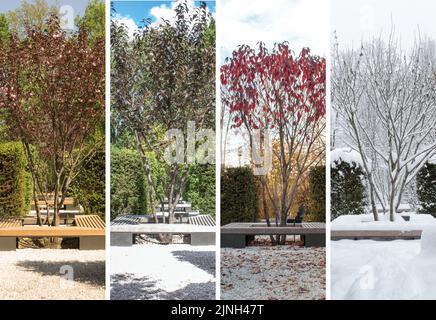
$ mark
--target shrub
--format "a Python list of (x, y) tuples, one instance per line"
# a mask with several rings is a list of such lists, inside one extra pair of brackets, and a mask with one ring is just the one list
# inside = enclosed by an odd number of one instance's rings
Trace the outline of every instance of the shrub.
[(215, 217), (215, 164), (194, 164), (189, 169), (189, 176), (187, 184), (186, 191), (184, 195), (184, 199), (190, 202), (193, 208), (200, 211), (201, 214), (209, 214)]
[(21, 143), (17, 142), (9, 142), (0, 144), (0, 215), (7, 216), (21, 216), (26, 215), (29, 211), (32, 198), (32, 182), (31, 177), (27, 169), (27, 163), (24, 151)]
[(312, 168), (309, 173), (309, 180), (308, 201), (307, 216), (306, 220), (311, 221), (321, 222), (325, 222), (326, 218), (326, 209), (325, 205), (326, 197), (326, 170), (325, 166), (317, 166)]
[(416, 181), (417, 183), (417, 190), (418, 200), (421, 208), (420, 208), (419, 212), (422, 213), (430, 214), (436, 217), (436, 163), (426, 163), (420, 170), (417, 175)]
[(251, 169), (247, 167), (240, 167), (236, 168), (228, 168), (222, 171), (221, 176), (221, 226), (232, 222), (253, 222), (257, 220), (258, 214), (258, 203), (255, 177)]
[(75, 198), (76, 202), (82, 206), (86, 214), (97, 214), (104, 218), (105, 212), (105, 154), (104, 145), (91, 159), (87, 161), (76, 178), (71, 187), (71, 195)]
[(136, 150), (112, 148), (111, 153), (111, 207), (111, 220), (121, 214), (145, 214), (147, 210), (146, 184), (139, 154)]
[(364, 174), (360, 166), (354, 162), (350, 163), (338, 160), (333, 162), (334, 164), (331, 169), (331, 218), (332, 220), (341, 215), (346, 215), (363, 214), (366, 203), (365, 188), (363, 181), (364, 177)]

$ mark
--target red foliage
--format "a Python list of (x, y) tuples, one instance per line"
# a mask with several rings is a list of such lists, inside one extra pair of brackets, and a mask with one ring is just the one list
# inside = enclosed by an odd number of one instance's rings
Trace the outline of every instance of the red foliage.
[(225, 88), (226, 93), (222, 98), (224, 104), (229, 109), (233, 127), (239, 127), (244, 123), (253, 129), (272, 129), (289, 125), (297, 128), (307, 122), (315, 122), (324, 117), (326, 109), (325, 98), (326, 62), (324, 58), (311, 55), (309, 48), (304, 48), (298, 57), (294, 56), (287, 43), (285, 42), (275, 46), (270, 54), (261, 42), (257, 51), (245, 45), (239, 47), (221, 68), (221, 83)]

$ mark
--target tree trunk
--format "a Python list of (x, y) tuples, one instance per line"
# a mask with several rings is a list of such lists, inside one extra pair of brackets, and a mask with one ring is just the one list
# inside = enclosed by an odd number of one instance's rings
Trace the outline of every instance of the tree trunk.
[(147, 179), (148, 190), (150, 202), (151, 212), (155, 223), (158, 223), (158, 218), (156, 213), (155, 196), (155, 191), (153, 182), (152, 178), (151, 169), (150, 165), (144, 151), (139, 134), (136, 130), (135, 134), (137, 142), (137, 148), (141, 158), (142, 165), (144, 172), (145, 175)]

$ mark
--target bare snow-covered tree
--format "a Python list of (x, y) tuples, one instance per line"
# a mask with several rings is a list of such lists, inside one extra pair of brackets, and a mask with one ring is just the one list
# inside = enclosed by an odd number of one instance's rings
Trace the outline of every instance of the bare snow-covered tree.
[(340, 51), (337, 44), (333, 53), (332, 74), (332, 106), (338, 114), (341, 128), (344, 132), (343, 142), (361, 154), (364, 168), (368, 180), (370, 201), (374, 219), (378, 221), (377, 202), (382, 206), (384, 213), (389, 209), (390, 220), (394, 222), (395, 214), (399, 208), (405, 189), (412, 181), (423, 164), (436, 153), (436, 62), (435, 45), (432, 40), (418, 38), (411, 49), (407, 51), (401, 49), (395, 36), (392, 32), (386, 41), (380, 37), (363, 44), (359, 50)]

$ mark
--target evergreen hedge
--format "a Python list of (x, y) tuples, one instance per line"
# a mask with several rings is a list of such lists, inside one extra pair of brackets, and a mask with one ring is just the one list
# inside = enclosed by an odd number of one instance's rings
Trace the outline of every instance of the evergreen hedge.
[(147, 211), (146, 183), (139, 153), (135, 150), (124, 148), (112, 148), (111, 153), (111, 192), (111, 220), (121, 214), (145, 214)]
[(215, 164), (192, 164), (189, 169), (189, 177), (187, 183), (186, 191), (183, 198), (191, 203), (192, 207), (197, 210), (202, 214), (208, 214), (215, 216)]
[(325, 166), (317, 166), (312, 168), (309, 173), (309, 184), (308, 201), (307, 220), (319, 222), (325, 222), (326, 218), (326, 209), (325, 205), (326, 197), (326, 170)]
[(365, 187), (363, 182), (364, 174), (361, 167), (357, 164), (353, 162), (351, 164), (343, 161), (335, 161), (335, 165), (331, 169), (331, 218), (332, 220), (341, 215), (346, 215), (363, 214), (366, 203)]
[(24, 216), (29, 212), (32, 198), (32, 182), (30, 173), (27, 170), (27, 162), (23, 147), (20, 142), (9, 142), (0, 144), (0, 215), (5, 216)]
[(421, 208), (420, 208), (419, 212), (422, 213), (430, 214), (436, 217), (436, 164), (432, 163), (426, 163), (420, 170), (417, 175), (416, 181), (417, 183), (417, 190), (418, 200)]
[(235, 168), (227, 168), (221, 172), (221, 226), (233, 222), (253, 222), (257, 220), (258, 214), (258, 199), (256, 189), (256, 182), (255, 177), (252, 171), (249, 167), (239, 167)]
[(103, 145), (89, 161), (85, 163), (79, 174), (76, 178), (71, 187), (70, 191), (76, 202), (80, 204), (83, 207), (86, 214), (97, 214), (104, 218), (105, 212), (105, 150)]

